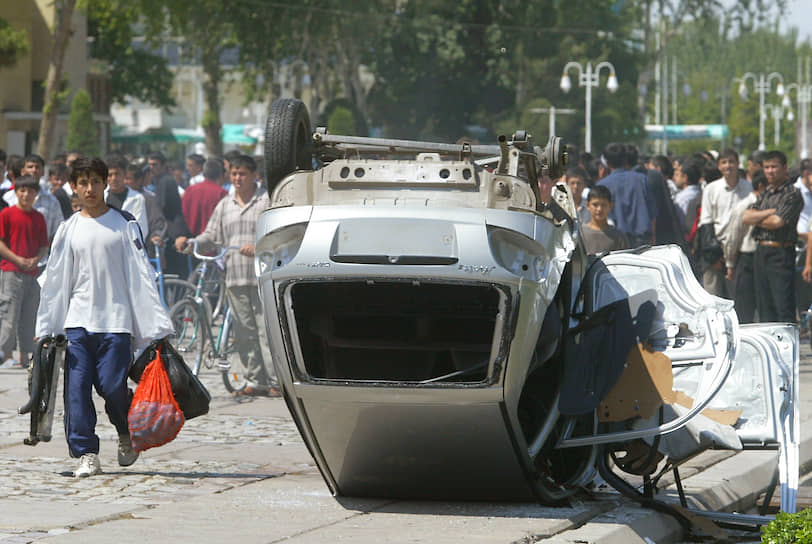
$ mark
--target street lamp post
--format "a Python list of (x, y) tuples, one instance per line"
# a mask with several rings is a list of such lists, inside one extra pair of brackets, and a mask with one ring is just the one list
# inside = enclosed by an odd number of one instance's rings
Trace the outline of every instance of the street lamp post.
[(752, 80), (755, 90), (759, 95), (759, 145), (758, 149), (762, 151), (766, 149), (764, 137), (764, 125), (766, 116), (765, 101), (765, 95), (770, 92), (773, 79), (777, 79), (776, 93), (779, 97), (784, 95), (783, 77), (780, 73), (774, 72), (767, 74), (761, 73), (757, 75), (748, 71), (740, 78), (739, 95), (743, 100), (747, 100), (747, 79)]
[(800, 158), (804, 159), (808, 157), (807, 124), (809, 102), (812, 101), (812, 84), (803, 84), (793, 83), (786, 86), (786, 92), (781, 104), (791, 112), (791, 108), (790, 91), (795, 91), (798, 104), (798, 116), (801, 121), (801, 147)]
[(786, 109), (787, 112), (786, 119), (790, 122), (794, 120), (794, 116), (792, 110), (783, 106), (785, 105), (771, 104), (765, 104), (765, 110), (770, 113), (774, 121), (774, 144), (777, 148), (780, 142), (780, 122)]
[(599, 87), (599, 75), (602, 68), (607, 68), (609, 72), (607, 83), (607, 89), (613, 93), (618, 89), (618, 83), (613, 65), (607, 61), (600, 62), (593, 71), (591, 62), (587, 62), (585, 71), (580, 63), (573, 61), (569, 61), (564, 68), (560, 84), (560, 88), (566, 93), (571, 89), (571, 83), (567, 72), (572, 68), (577, 69), (579, 86), (585, 87), (585, 145), (584, 147), (586, 152), (591, 152), (591, 93), (592, 87)]
[(557, 108), (553, 105), (548, 108), (532, 108), (528, 111), (532, 113), (545, 114), (549, 114), (549, 136), (555, 136), (555, 130), (556, 114), (574, 114), (576, 110), (567, 108)]

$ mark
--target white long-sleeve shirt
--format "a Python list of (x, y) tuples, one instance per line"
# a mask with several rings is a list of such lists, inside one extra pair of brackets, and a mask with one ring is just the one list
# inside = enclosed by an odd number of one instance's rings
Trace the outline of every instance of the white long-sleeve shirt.
[[(147, 237), (149, 233), (149, 224), (146, 206), (145, 197), (140, 193), (134, 190), (127, 188), (127, 193), (122, 205), (122, 209), (132, 214), (138, 223), (144, 236)], [(109, 188), (106, 188), (104, 195), (106, 200), (109, 194)]]
[(756, 244), (751, 235), (754, 226), (743, 224), (742, 217), (745, 210), (755, 203), (757, 198), (756, 194), (751, 192), (750, 194), (735, 205), (731, 213), (728, 234), (728, 244), (724, 248), (724, 256), (727, 268), (735, 268), (735, 264), (740, 253), (749, 253), (754, 252), (756, 248)]
[(100, 217), (90, 218), (76, 213), (60, 226), (53, 241), (51, 256), (45, 271), (40, 277), (41, 293), (36, 325), (36, 337), (63, 334), (67, 327), (84, 327), (90, 332), (129, 332), (133, 337), (133, 348), (137, 352), (147, 347), (151, 341), (173, 334), (173, 327), (159, 296), (155, 283), (155, 273), (143, 249), (144, 242), (135, 221), (127, 221), (118, 211), (111, 209)]
[[(708, 184), (704, 190), (702, 196), (699, 225), (713, 224), (715, 235), (727, 253), (727, 242), (729, 238), (728, 229), (732, 212), (735, 206), (753, 192), (751, 183), (745, 179), (740, 179), (735, 186), (731, 188), (723, 177)], [(732, 252), (738, 251), (738, 247), (731, 247)]]

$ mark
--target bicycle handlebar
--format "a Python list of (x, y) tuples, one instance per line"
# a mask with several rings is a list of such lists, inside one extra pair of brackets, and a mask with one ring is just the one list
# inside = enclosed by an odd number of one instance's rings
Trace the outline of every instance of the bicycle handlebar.
[(193, 255), (197, 258), (201, 260), (208, 261), (213, 261), (222, 258), (228, 251), (233, 250), (238, 250), (241, 248), (238, 246), (227, 246), (222, 248), (217, 254), (209, 256), (200, 254), (198, 251), (198, 240), (192, 239), (187, 242), (187, 245), (193, 245)]

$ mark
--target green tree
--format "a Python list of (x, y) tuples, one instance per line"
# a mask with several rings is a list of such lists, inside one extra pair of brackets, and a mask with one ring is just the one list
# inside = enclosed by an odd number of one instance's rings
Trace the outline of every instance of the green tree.
[[(671, 62), (676, 59), (678, 66), (678, 88), (688, 84), (687, 92), (678, 92), (679, 122), (685, 124), (728, 124), (732, 141), (740, 143), (740, 151), (748, 152), (757, 148), (759, 140), (759, 97), (752, 80), (748, 79), (745, 86), (748, 91), (744, 99), (739, 95), (740, 79), (747, 72), (755, 73), (757, 79), (760, 74), (781, 73), (786, 84), (798, 80), (798, 59), (809, 53), (809, 44), (797, 46), (797, 30), (782, 34), (767, 26), (742, 32), (732, 29), (724, 20), (718, 18), (692, 22), (684, 27), (680, 35), (673, 38), (666, 52)], [(786, 121), (786, 109), (780, 127), (780, 149), (794, 157), (795, 123)], [(768, 108), (764, 126), (765, 139), (767, 148), (774, 147), (774, 121)], [(773, 80), (770, 91), (765, 97), (765, 103), (779, 106), (783, 98), (777, 95), (777, 82)], [(708, 142), (684, 142), (672, 148), (679, 153), (692, 151)], [(798, 105), (794, 92), (791, 96), (793, 105)]]
[(94, 121), (93, 120), (93, 108), (89, 94), (85, 90), (81, 89), (76, 92), (71, 105), (71, 109), (68, 124), (68, 132), (67, 136), (66, 147), (71, 150), (76, 150), (81, 152), (88, 156), (95, 156), (99, 155), (98, 139)]
[[(238, 43), (235, 33), (235, 18), (243, 11), (234, 3), (217, 0), (199, 0), (193, 3), (186, 0), (138, 0), (146, 16), (143, 22), (145, 34), (153, 44), (168, 38), (177, 39), (184, 60), (200, 63), (203, 74), (202, 84), (205, 107), (202, 123), (207, 150), (211, 154), (220, 156), (223, 152), (221, 110), (221, 93), (225, 75), (229, 69), (224, 58), (227, 53), (234, 51)], [(268, 8), (252, 3), (259, 12), (268, 14)]]
[(12, 66), (18, 61), (20, 57), (28, 53), (29, 49), (29, 43), (26, 35), (24, 31), (13, 28), (9, 22), (0, 17), (0, 68)]
[(123, 102), (126, 96), (134, 97), (144, 102), (159, 106), (171, 106), (175, 104), (171, 94), (173, 75), (169, 68), (167, 59), (151, 52), (145, 47), (134, 46), (138, 25), (144, 10), (136, 0), (86, 0), (86, 8), (88, 19), (88, 36), (90, 40), (90, 53), (93, 58), (101, 60), (107, 64), (111, 79), (113, 101)]
[(355, 122), (351, 111), (344, 107), (335, 107), (328, 120), (328, 132), (332, 134), (349, 135), (356, 135)]

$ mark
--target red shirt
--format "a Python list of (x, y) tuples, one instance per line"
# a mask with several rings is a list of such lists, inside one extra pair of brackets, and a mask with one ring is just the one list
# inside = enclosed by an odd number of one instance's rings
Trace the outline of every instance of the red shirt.
[(194, 237), (203, 232), (214, 209), (219, 202), (227, 193), (224, 189), (211, 180), (204, 179), (204, 181), (190, 186), (186, 190), (182, 199), (182, 212), (187, 225)]
[[(26, 212), (14, 204), (0, 211), (0, 238), (12, 252), (21, 257), (26, 258), (35, 257), (41, 248), (48, 246), (47, 229), (44, 217), (40, 212), (33, 210)], [(9, 260), (4, 259), (0, 261), (0, 271), (20, 272), (36, 276), (39, 272), (38, 268), (28, 271), (23, 271)]]

